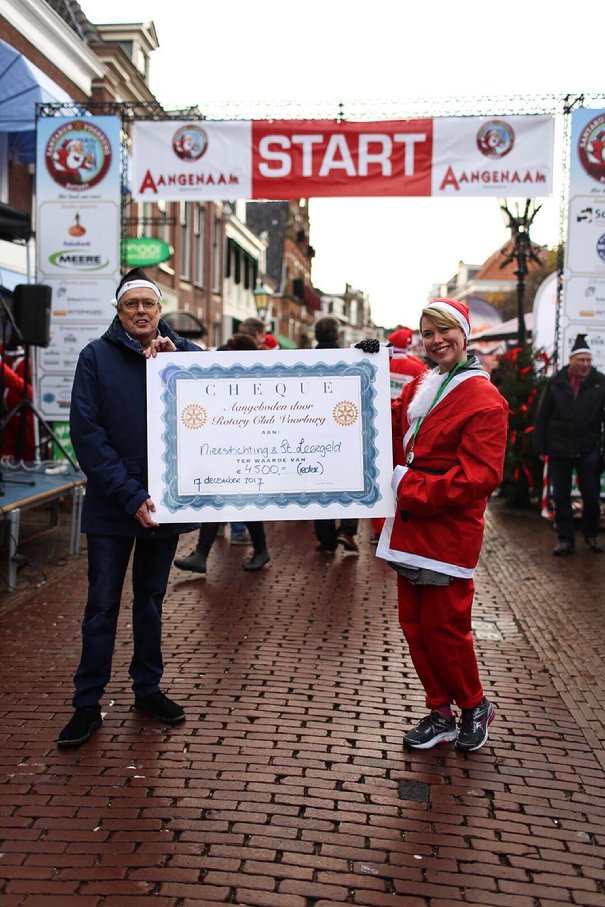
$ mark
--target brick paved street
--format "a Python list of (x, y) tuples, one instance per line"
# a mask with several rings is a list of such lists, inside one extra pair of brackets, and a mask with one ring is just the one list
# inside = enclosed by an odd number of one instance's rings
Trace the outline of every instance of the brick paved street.
[[(553, 533), (548, 523), (532, 512), (509, 512), (496, 502), (490, 506), (487, 535), (477, 579), (476, 632), (486, 691), (499, 709), (486, 748), (468, 756), (446, 747), (411, 753), (402, 748), (403, 729), (424, 712), (423, 700), (397, 624), (394, 573), (373, 555), (367, 521), (362, 524), (360, 558), (316, 554), (310, 522), (269, 523), (271, 566), (257, 575), (239, 569), (245, 550), (218, 538), (205, 579), (173, 571), (165, 608), (165, 689), (187, 707), (187, 722), (170, 731), (130, 710), (128, 609), (124, 607), (102, 729), (81, 749), (58, 751), (54, 739), (69, 715), (86, 581), (86, 553), (66, 559), (58, 533), (23, 548), (28, 558), (15, 593), (0, 595), (0, 763), (0, 907), (136, 907), (150, 897), (158, 907), (234, 904), (252, 907), (367, 907), (463, 904), (526, 907), (605, 905), (605, 670), (605, 559), (580, 548), (574, 558), (552, 558)], [(181, 552), (189, 551), (194, 535), (181, 539)]]

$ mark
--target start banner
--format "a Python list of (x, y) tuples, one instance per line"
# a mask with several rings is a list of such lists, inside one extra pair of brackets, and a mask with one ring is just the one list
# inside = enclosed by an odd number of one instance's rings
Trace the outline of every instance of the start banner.
[(355, 122), (324, 120), (213, 121), (135, 121), (132, 127), (132, 195), (135, 200), (285, 199), (303, 197), (369, 196), (500, 197), (546, 197), (552, 192), (554, 118), (550, 116), (431, 118), (377, 122)]

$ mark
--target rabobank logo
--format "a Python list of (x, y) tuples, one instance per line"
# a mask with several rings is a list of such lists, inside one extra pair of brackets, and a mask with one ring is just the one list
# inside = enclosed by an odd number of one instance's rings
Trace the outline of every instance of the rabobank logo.
[(106, 268), (109, 264), (109, 260), (100, 255), (93, 252), (72, 252), (61, 250), (49, 255), (48, 260), (50, 264), (57, 268), (72, 271), (97, 271)]

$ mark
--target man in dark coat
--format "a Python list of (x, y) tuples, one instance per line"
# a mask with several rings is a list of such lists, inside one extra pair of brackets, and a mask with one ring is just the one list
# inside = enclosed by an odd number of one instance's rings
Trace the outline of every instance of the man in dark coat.
[(540, 457), (548, 456), (548, 466), (553, 495), (558, 542), (552, 553), (557, 556), (572, 554), (575, 550), (575, 538), (571, 495), (572, 489), (572, 473), (575, 468), (582, 502), (582, 530), (588, 546), (594, 553), (602, 553), (603, 549), (597, 538), (600, 521), (600, 474), (602, 470), (603, 434), (605, 419), (605, 376), (592, 366), (592, 355), (584, 334), (579, 334), (570, 353), (569, 364), (548, 381), (538, 409), (534, 434), (534, 446)]
[(124, 276), (116, 291), (116, 317), (103, 337), (88, 344), (80, 354), (73, 384), (70, 417), (71, 439), (80, 465), (88, 480), (82, 515), (82, 531), (88, 535), (88, 596), (82, 627), (82, 654), (74, 679), (73, 716), (58, 738), (59, 747), (73, 747), (85, 742), (102, 723), (100, 701), (110, 678), (120, 601), (131, 552), (134, 546), (132, 573), (133, 595), (132, 619), (134, 650), (130, 666), (135, 708), (150, 714), (168, 725), (185, 720), (184, 708), (169, 699), (159, 688), (163, 670), (161, 646), (161, 614), (169, 573), (180, 533), (196, 527), (168, 524), (160, 526), (154, 519), (155, 505), (147, 489), (146, 359), (163, 352), (198, 351), (199, 347), (175, 334), (161, 318), (161, 291), (140, 268)]

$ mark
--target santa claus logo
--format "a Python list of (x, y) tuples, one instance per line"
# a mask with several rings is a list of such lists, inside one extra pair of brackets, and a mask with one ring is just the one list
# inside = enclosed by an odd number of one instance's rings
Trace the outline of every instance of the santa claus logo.
[(605, 114), (601, 114), (589, 122), (583, 129), (578, 142), (578, 154), (580, 162), (587, 174), (598, 182), (605, 183)]
[(175, 153), (181, 160), (192, 161), (198, 160), (206, 152), (208, 145), (208, 138), (204, 130), (195, 125), (189, 124), (177, 130), (173, 138), (173, 149)]
[(476, 138), (477, 146), (480, 152), (487, 157), (499, 159), (508, 154), (514, 146), (515, 136), (513, 129), (505, 122), (501, 120), (490, 120), (484, 124), (478, 132)]
[(46, 146), (45, 157), (47, 169), (53, 180), (68, 189), (78, 191), (88, 190), (98, 184), (106, 174), (110, 166), (112, 155), (110, 142), (105, 133), (94, 124), (83, 121), (73, 121), (63, 125), (52, 134)]

